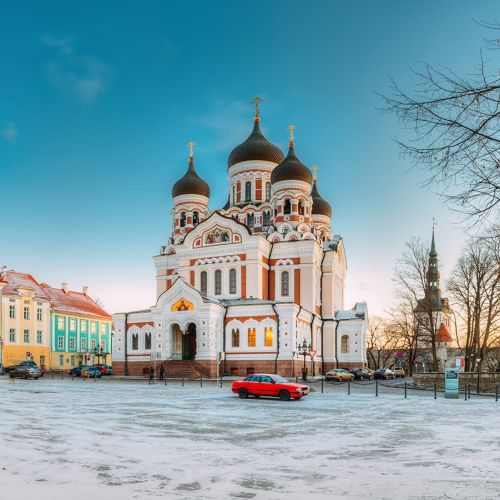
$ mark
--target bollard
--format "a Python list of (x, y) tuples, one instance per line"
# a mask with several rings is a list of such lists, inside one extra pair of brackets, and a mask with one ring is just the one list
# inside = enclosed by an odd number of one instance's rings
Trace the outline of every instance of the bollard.
[(375, 387), (376, 389), (375, 396), (378, 397), (378, 380), (376, 380)]
[(202, 375), (200, 372), (200, 387), (203, 387), (203, 382)]
[(60, 378), (64, 379), (64, 370), (61, 370), (61, 373), (62, 377)]
[(295, 379), (295, 383), (298, 383), (298, 378), (296, 375)]
[(498, 385), (496, 385), (495, 388), (495, 401), (498, 401), (499, 393), (498, 389)]
[(184, 387), (184, 375), (182, 378), (182, 387)]
[(469, 382), (468, 387), (468, 398), (470, 401), (471, 397), (471, 385)]
[(437, 384), (435, 381), (434, 386), (434, 399), (437, 399)]
[(324, 379), (321, 379), (321, 393), (324, 393)]
[(222, 375), (220, 378), (220, 388), (222, 388), (223, 380), (222, 379)]
[(164, 385), (167, 386), (167, 378), (165, 373), (164, 376)]
[(467, 401), (467, 386), (465, 383), (464, 388), (464, 400)]
[(351, 382), (352, 381), (348, 380), (348, 395), (352, 394), (351, 393)]
[(52, 381), (54, 378), (54, 370), (52, 370), (51, 373)]
[(407, 383), (405, 380), (404, 389), (404, 397), (406, 400), (407, 396)]

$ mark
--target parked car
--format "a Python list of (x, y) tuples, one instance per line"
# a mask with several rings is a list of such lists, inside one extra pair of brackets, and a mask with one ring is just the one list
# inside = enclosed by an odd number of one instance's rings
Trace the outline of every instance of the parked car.
[(93, 365), (100, 369), (103, 375), (112, 375), (112, 365), (100, 364)]
[(391, 369), (395, 377), (403, 378), (407, 377), (406, 376), (404, 369), (400, 367), (395, 367)]
[(43, 377), (44, 373), (44, 370), (39, 367), (38, 367), (37, 363), (33, 361), (27, 360), (28, 361), (23, 361), (16, 366), (25, 367), (23, 366), (33, 367), (39, 370), (40, 370), (41, 374), (40, 376)]
[(390, 369), (386, 368), (380, 368), (374, 372), (374, 378), (377, 379), (382, 379), (386, 380), (390, 379), (394, 379), (395, 377), (394, 373)]
[(74, 367), (69, 370), (69, 374), (72, 376), (77, 376), (77, 377), (81, 376), (81, 373), (83, 369), (88, 367), (90, 365), (79, 365), (81, 366)]
[(279, 375), (273, 374), (255, 374), (247, 377), (243, 380), (233, 382), (232, 387), (232, 392), (238, 394), (240, 398), (245, 399), (250, 395), (255, 397), (266, 396), (278, 397), (282, 400), (287, 401), (291, 399), (298, 400), (309, 393), (309, 386), (302, 384), (292, 383)]
[(22, 378), (26, 379), (31, 378), (36, 380), (42, 376), (42, 371), (38, 367), (28, 364), (22, 364), (14, 366), (10, 369), (9, 373), (11, 377)]
[(354, 379), (365, 380), (373, 380), (374, 378), (374, 372), (371, 370), (367, 368), (361, 367), (363, 368), (356, 368), (350, 371), (351, 375), (352, 373), (354, 377)]
[(325, 373), (325, 379), (328, 381), (351, 381), (354, 379), (354, 375), (345, 369), (333, 369)]
[(97, 368), (93, 366), (86, 366), (82, 368), (81, 373), (81, 377), (86, 378), (101, 378), (102, 376), (102, 372)]

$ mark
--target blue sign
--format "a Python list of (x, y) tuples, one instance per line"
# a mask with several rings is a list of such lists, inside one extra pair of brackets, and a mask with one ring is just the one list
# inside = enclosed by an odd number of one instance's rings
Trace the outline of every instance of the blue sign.
[(456, 368), (445, 368), (445, 398), (452, 398), (457, 399), (459, 396), (459, 377), (460, 369)]

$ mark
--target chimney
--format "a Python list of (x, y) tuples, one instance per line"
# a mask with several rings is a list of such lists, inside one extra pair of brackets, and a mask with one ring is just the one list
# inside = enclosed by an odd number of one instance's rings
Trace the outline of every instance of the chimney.
[(61, 289), (62, 287), (63, 292), (67, 294), (69, 291), (69, 287), (68, 283), (65, 282), (61, 284)]
[(82, 290), (84, 295), (86, 295), (87, 297), (88, 293), (88, 286), (83, 286)]
[(0, 276), (0, 278), (4, 278), (6, 275), (8, 269), (7, 266), (4, 265), (1, 269)]

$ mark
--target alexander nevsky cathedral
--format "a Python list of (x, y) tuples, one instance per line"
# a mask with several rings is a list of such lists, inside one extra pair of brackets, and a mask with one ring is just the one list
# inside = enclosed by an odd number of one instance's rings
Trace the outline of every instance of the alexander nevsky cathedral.
[(245, 375), (258, 372), (275, 373), (288, 377), (301, 375), (305, 365), (308, 375), (319, 375), (334, 367), (349, 368), (366, 365), (367, 306), (361, 301), (348, 310), (343, 303), (347, 265), (343, 238), (333, 231), (331, 206), (320, 194), (318, 183), (311, 171), (298, 157), (291, 126), (288, 154), (266, 139), (262, 131), (257, 98), (253, 129), (247, 139), (231, 151), (228, 158), (229, 191), (227, 202), (221, 209), (209, 210), (210, 186), (197, 174), (192, 147), (186, 174), (173, 185), (172, 232), (166, 243), (153, 258), (156, 270), (156, 302), (150, 309), (114, 314), (114, 373), (142, 376), (152, 366), (164, 365), (168, 376), (186, 376)]

